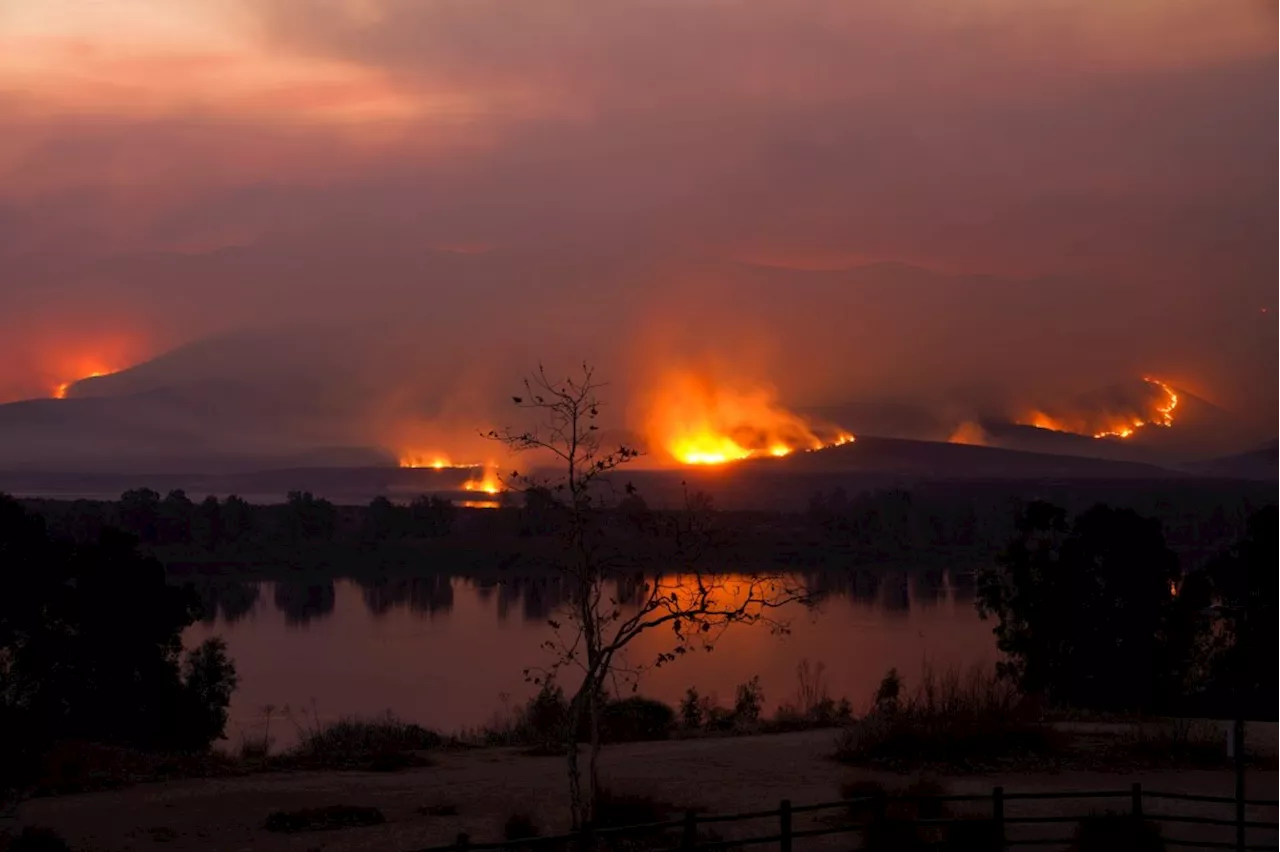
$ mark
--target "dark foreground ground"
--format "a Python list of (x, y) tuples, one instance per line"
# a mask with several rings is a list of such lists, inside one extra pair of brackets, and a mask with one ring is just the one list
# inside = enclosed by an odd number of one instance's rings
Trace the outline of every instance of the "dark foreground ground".
[[(116, 791), (31, 800), (21, 806), (16, 823), (53, 826), (79, 850), (299, 850), (373, 850), (398, 852), (451, 842), (462, 830), (478, 841), (501, 840), (505, 820), (514, 813), (530, 814), (545, 834), (563, 830), (567, 804), (562, 758), (527, 756), (509, 748), (442, 752), (431, 767), (384, 774), (361, 772), (289, 772), (147, 784)], [(604, 783), (612, 789), (723, 814), (772, 809), (785, 797), (798, 805), (836, 800), (841, 782), (870, 777), (897, 787), (915, 777), (852, 769), (831, 761), (834, 732), (821, 730), (779, 735), (624, 744), (605, 748)], [(1046, 770), (994, 775), (936, 776), (951, 793), (989, 793), (997, 783), (1010, 792), (1125, 790), (1135, 781), (1151, 790), (1231, 797), (1235, 784), (1231, 771), (1212, 770), (1113, 772)], [(385, 825), (292, 833), (268, 832), (263, 825), (271, 812), (329, 805), (374, 806), (386, 816)], [(1108, 806), (1097, 799), (1062, 802), (1010, 802), (1007, 815), (1084, 814)], [(1231, 818), (1233, 807), (1203, 803), (1149, 803), (1146, 812)], [(1275, 799), (1278, 781), (1275, 769), (1255, 769), (1247, 772), (1248, 797)], [(1166, 827), (1166, 836), (1203, 840), (1232, 840), (1232, 829), (1181, 825)], [(776, 829), (776, 819), (717, 826), (724, 837), (772, 834)], [(849, 849), (853, 843), (851, 834), (796, 842), (796, 849)], [(1069, 825), (1019, 827), (1019, 837), (1069, 833)], [(1275, 829), (1250, 832), (1249, 843), (1276, 844)], [(1275, 821), (1275, 809), (1250, 808), (1249, 819)], [(456, 806), (457, 815), (437, 816), (425, 812), (443, 806)], [(796, 828), (812, 827), (818, 817), (797, 815)], [(1120, 798), (1111, 806), (1127, 809), (1128, 801)]]

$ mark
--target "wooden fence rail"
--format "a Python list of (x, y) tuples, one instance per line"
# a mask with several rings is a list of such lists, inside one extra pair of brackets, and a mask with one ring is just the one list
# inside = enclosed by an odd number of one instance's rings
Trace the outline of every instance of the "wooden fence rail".
[[(776, 843), (781, 852), (793, 852), (794, 840), (859, 832), (866, 826), (864, 821), (801, 829), (794, 828), (794, 816), (868, 805), (885, 820), (921, 826), (941, 826), (972, 821), (973, 817), (947, 818), (889, 819), (883, 816), (887, 801), (943, 804), (961, 802), (990, 804), (991, 817), (1005, 846), (1062, 846), (1071, 843), (1071, 837), (1039, 838), (1006, 838), (1008, 825), (1044, 825), (1076, 823), (1088, 814), (1021, 816), (1006, 813), (1010, 802), (1124, 799), (1130, 814), (1153, 822), (1228, 827), (1236, 829), (1234, 841), (1218, 841), (1164, 838), (1165, 845), (1171, 848), (1225, 849), (1240, 852), (1276, 852), (1277, 845), (1246, 844), (1245, 829), (1277, 830), (1277, 821), (1245, 820), (1245, 807), (1277, 809), (1277, 799), (1247, 799), (1145, 790), (1138, 782), (1126, 789), (1060, 792), (1008, 792), (998, 785), (988, 794), (868, 796), (813, 804), (795, 805), (784, 799), (776, 809), (729, 814), (707, 815), (689, 811), (679, 820), (628, 826), (590, 829), (563, 835), (496, 842), (474, 843), (466, 833), (459, 834), (453, 844), (422, 849), (415, 852), (531, 852), (552, 847), (599, 851), (602, 840), (649, 837), (679, 830), (679, 840), (671, 846), (672, 852), (699, 852)], [(699, 839), (698, 827), (776, 818), (777, 831), (757, 836), (726, 839)], [(1153, 812), (1147, 807), (1163, 801), (1226, 805), (1235, 807), (1234, 819)]]

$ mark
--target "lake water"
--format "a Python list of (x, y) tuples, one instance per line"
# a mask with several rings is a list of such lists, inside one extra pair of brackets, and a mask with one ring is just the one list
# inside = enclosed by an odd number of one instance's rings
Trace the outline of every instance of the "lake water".
[[(552, 635), (546, 620), (558, 602), (555, 584), (544, 579), (484, 583), (470, 578), (438, 576), (374, 581), (341, 579), (322, 583), (223, 582), (204, 589), (216, 615), (189, 628), (184, 638), (189, 646), (215, 634), (225, 638), (240, 675), (228, 729), (230, 745), (262, 732), (266, 705), (275, 706), (270, 734), (279, 748), (296, 736), (296, 727), (281, 716), (286, 705), (295, 717), (318, 715), (321, 721), (386, 712), (448, 733), (481, 725), (535, 692), (521, 672), (550, 661), (540, 644)], [(723, 635), (713, 652), (690, 654), (640, 677), (639, 692), (675, 705), (689, 687), (731, 704), (736, 685), (759, 675), (769, 709), (794, 698), (800, 662), (821, 665), (830, 693), (864, 707), (887, 669), (895, 666), (910, 686), (925, 664), (937, 670), (993, 663), (997, 657), (990, 623), (977, 618), (970, 588), (935, 573), (921, 575), (865, 574), (815, 581), (829, 592), (814, 611), (795, 605), (782, 611), (790, 631), (781, 635), (764, 625), (734, 625)], [(631, 660), (649, 660), (670, 642), (657, 632), (639, 641)]]

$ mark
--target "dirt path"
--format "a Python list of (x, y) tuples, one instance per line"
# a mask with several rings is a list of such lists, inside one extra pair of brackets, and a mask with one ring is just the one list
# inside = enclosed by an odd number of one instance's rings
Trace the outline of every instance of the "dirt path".
[[(202, 779), (142, 785), (116, 791), (33, 800), (20, 807), (19, 823), (52, 826), (77, 848), (117, 852), (124, 850), (299, 850), (400, 852), (449, 842), (463, 829), (479, 840), (500, 840), (504, 820), (515, 811), (530, 814), (546, 833), (562, 829), (567, 800), (561, 758), (527, 757), (509, 749), (443, 753), (434, 767), (396, 773), (332, 772), (273, 773), (223, 779)], [(724, 813), (774, 808), (785, 797), (798, 804), (836, 799), (841, 780), (870, 776), (901, 784), (901, 777), (849, 769), (829, 760), (833, 734), (825, 730), (782, 735), (626, 744), (605, 749), (604, 779), (609, 787)], [(1014, 792), (1127, 788), (1134, 780), (1153, 790), (1231, 796), (1234, 784), (1230, 772), (1204, 771), (1118, 774), (1073, 772), (943, 778), (951, 793), (988, 792), (997, 783)], [(279, 835), (263, 830), (264, 819), (273, 811), (337, 804), (376, 806), (388, 819), (382, 826)], [(1275, 770), (1251, 771), (1248, 781), (1250, 797), (1274, 798), (1278, 787)], [(1230, 817), (1230, 809), (1180, 805), (1166, 811)], [(446, 804), (458, 807), (458, 816), (426, 816), (418, 808)], [(1049, 813), (1063, 804), (1022, 803), (1020, 813)], [(1251, 842), (1276, 843), (1274, 831), (1251, 838)], [(739, 826), (749, 833), (766, 834), (765, 824)], [(1088, 801), (1065, 806), (1073, 813), (1088, 811)], [(1273, 811), (1256, 817), (1274, 819)]]

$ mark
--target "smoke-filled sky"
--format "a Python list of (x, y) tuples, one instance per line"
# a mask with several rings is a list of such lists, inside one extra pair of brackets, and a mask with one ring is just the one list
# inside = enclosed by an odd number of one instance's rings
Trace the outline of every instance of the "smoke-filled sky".
[(537, 359), (597, 360), (627, 388), (681, 361), (767, 381), (797, 405), (921, 397), (968, 418), (974, 409), (1156, 374), (1272, 430), (1277, 409), (1276, 12), (1271, 0), (372, 0), (0, 0), (0, 400), (46, 395), (60, 382), (137, 363), (181, 344), (244, 328), (265, 329), (283, 351), (309, 332), (334, 395), (393, 420), (413, 404), (467, 413)]

